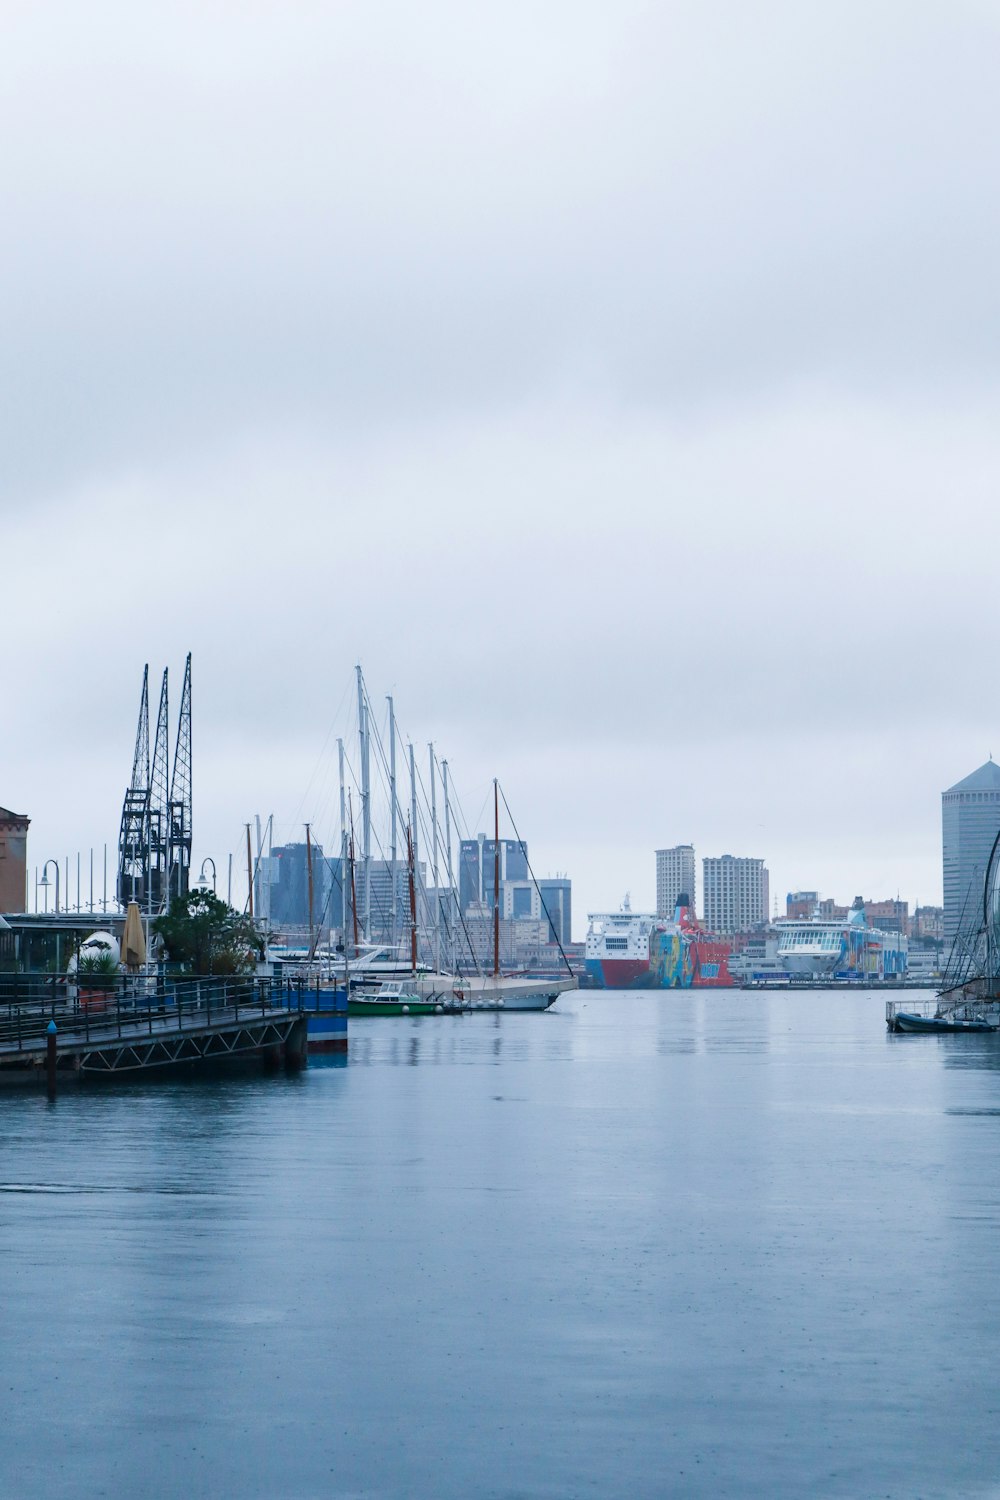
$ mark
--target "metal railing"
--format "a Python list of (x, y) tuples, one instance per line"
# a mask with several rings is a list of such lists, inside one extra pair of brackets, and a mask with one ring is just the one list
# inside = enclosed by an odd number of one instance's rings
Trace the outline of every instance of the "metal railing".
[(957, 1021), (1000, 1020), (1000, 999), (955, 992), (931, 996), (925, 999), (895, 999), (886, 1002), (886, 1022), (891, 1026), (898, 1013), (917, 1015), (924, 1019), (941, 1018)]
[(54, 1022), (61, 1040), (106, 1041), (190, 1029), (203, 1029), (236, 1021), (265, 1017), (272, 1011), (346, 1010), (346, 999), (332, 991), (326, 994), (304, 980), (255, 976), (123, 975), (109, 978), (72, 974), (0, 974), (0, 1053), (35, 1049), (44, 1044), (50, 1022)]

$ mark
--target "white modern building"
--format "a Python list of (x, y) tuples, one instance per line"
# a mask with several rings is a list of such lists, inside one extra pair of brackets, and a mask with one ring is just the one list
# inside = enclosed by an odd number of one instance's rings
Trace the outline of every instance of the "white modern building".
[(696, 910), (695, 872), (695, 852), (692, 844), (682, 845), (656, 850), (656, 883), (657, 917), (673, 919), (678, 895), (687, 894), (692, 911)]
[(769, 894), (769, 875), (763, 859), (731, 856), (727, 854), (720, 857), (708, 857), (703, 860), (703, 893), (705, 926), (711, 932), (730, 934), (750, 931), (768, 920)]
[(942, 794), (942, 826), (945, 962), (953, 946), (968, 947), (981, 927), (983, 918), (983, 889), (987, 865), (994, 841), (1000, 828), (1000, 767), (991, 759)]

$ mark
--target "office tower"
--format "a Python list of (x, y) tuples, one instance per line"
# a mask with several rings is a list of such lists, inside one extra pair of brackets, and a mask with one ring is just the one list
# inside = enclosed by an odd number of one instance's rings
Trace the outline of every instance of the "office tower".
[(954, 946), (967, 947), (981, 927), (983, 918), (983, 886), (990, 853), (1000, 826), (1000, 766), (990, 760), (942, 794), (942, 829), (945, 956)]

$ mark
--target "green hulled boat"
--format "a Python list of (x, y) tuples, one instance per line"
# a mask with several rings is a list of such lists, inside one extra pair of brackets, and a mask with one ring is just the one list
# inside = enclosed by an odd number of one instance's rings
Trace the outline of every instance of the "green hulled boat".
[(406, 991), (400, 984), (384, 983), (377, 992), (353, 992), (348, 997), (348, 1016), (373, 1016), (428, 1015), (441, 1010), (440, 1002), (430, 999), (424, 999), (417, 995)]

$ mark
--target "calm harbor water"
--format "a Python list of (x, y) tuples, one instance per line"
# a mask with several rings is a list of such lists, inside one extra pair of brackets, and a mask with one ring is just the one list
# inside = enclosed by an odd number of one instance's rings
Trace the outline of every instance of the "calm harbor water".
[(889, 1037), (879, 994), (575, 994), (547, 1014), (352, 1020), (349, 1063), (314, 1063), (303, 1076), (150, 1083), (64, 1093), (53, 1107), (37, 1096), (0, 1096), (0, 1272), (3, 1278), (1, 1494), (13, 1497), (348, 1497), (971, 1496), (1000, 1494), (1000, 1169), (1000, 1040), (991, 1036)]

